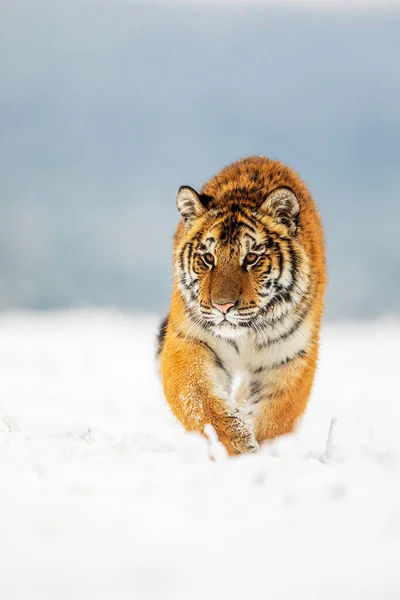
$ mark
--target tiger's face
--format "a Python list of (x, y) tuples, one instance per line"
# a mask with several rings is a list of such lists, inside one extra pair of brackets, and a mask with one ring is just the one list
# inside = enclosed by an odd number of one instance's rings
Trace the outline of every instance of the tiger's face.
[(220, 337), (232, 338), (245, 334), (251, 328), (260, 332), (269, 323), (283, 318), (301, 299), (308, 288), (308, 261), (304, 250), (295, 235), (299, 204), (294, 193), (286, 188), (281, 188), (271, 193), (261, 207), (256, 208), (250, 202), (228, 202), (221, 208), (211, 204), (207, 206), (198, 193), (185, 186), (178, 191), (177, 203), (185, 223), (185, 234), (177, 249), (175, 260), (175, 268), (179, 288), (186, 305), (189, 316), (194, 323)]

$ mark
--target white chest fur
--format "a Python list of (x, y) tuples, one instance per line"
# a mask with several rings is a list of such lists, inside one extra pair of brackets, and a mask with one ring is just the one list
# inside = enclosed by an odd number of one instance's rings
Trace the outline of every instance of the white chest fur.
[[(309, 345), (311, 336), (311, 322), (306, 320), (302, 325), (291, 334), (279, 340), (269, 344), (265, 343), (251, 331), (243, 337), (239, 337), (232, 341), (216, 338), (207, 341), (219, 358), (225, 371), (230, 376), (223, 378), (226, 383), (229, 379), (229, 390), (225, 390), (224, 397), (238, 408), (248, 420), (253, 420), (263, 405), (268, 399), (269, 382), (276, 377), (278, 369), (303, 353)], [(221, 391), (221, 375), (216, 371), (213, 375), (215, 379), (215, 389)]]

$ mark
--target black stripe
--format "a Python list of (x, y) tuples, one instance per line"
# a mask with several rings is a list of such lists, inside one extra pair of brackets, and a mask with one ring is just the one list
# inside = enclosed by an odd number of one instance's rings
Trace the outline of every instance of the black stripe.
[(298, 358), (303, 358), (307, 355), (307, 351), (305, 350), (300, 350), (292, 356), (288, 357), (285, 359), (277, 363), (275, 363), (270, 367), (271, 369), (278, 368), (282, 366), (286, 365), (290, 362)]
[(190, 282), (188, 282), (187, 271), (185, 261), (185, 255), (187, 248), (188, 243), (187, 245), (186, 243), (182, 248), (179, 255), (179, 264), (181, 272), (180, 275), (180, 281), (186, 289), (187, 289)]
[(193, 245), (192, 243), (188, 243), (187, 246), (188, 247), (187, 263), (186, 267), (188, 272), (190, 273), (191, 269), (191, 259), (193, 251)]
[(163, 348), (165, 338), (167, 330), (169, 319), (169, 315), (167, 315), (160, 324), (158, 333), (157, 338), (158, 342), (157, 351), (157, 357), (160, 355)]
[(254, 216), (253, 215), (250, 209), (249, 213), (247, 210), (244, 214), (246, 220), (250, 222), (253, 227), (255, 227), (256, 231), (260, 231), (260, 228), (263, 229), (263, 225), (262, 225), (261, 221)]
[(186, 246), (185, 244), (180, 251), (178, 259), (179, 261), (180, 270), (184, 272), (185, 272), (184, 255), (184, 254)]
[[(238, 233), (241, 229), (246, 228), (250, 230), (253, 234), (257, 234), (256, 226), (260, 224), (243, 213), (239, 212), (239, 217), (244, 220), (239, 221), (236, 214), (225, 214), (218, 219), (213, 223), (213, 229), (222, 226), (223, 230), (220, 235), (220, 239), (228, 237), (230, 232), (232, 234), (233, 230)], [(247, 223), (246, 220), (250, 222), (251, 224)], [(208, 238), (207, 241), (210, 239), (212, 238)]]
[[(270, 295), (270, 289), (273, 284), (273, 282), (269, 277), (272, 270), (273, 265), (271, 259), (267, 269), (263, 272), (262, 277), (259, 282), (261, 287), (264, 291), (261, 291), (258, 293), (259, 297), (264, 298)], [(265, 285), (264, 283), (265, 280)]]
[(192, 337), (186, 338), (188, 337), (178, 332), (177, 337), (181, 339), (188, 339), (188, 341), (198, 344), (208, 349), (212, 355), (215, 366), (219, 368), (224, 371), (229, 378), (231, 377), (222, 360), (216, 352), (205, 342)]
[(228, 375), (229, 379), (231, 377), (222, 360), (216, 352), (205, 342), (201, 340), (193, 339), (191, 340), (205, 347), (210, 351), (213, 356), (214, 364)]
[(298, 318), (289, 330), (275, 338), (270, 338), (267, 342), (257, 345), (259, 349), (265, 348), (269, 346), (282, 341), (293, 335), (301, 326), (308, 315), (310, 311), (314, 298), (312, 295), (304, 308), (300, 313)]
[(193, 279), (189, 284), (185, 286), (186, 288), (186, 289), (190, 290), (192, 288), (196, 285), (197, 282), (198, 284), (198, 279)]
[(193, 245), (190, 241), (183, 246), (183, 247), (180, 253), (179, 258), (180, 268), (182, 273), (180, 275), (180, 282), (186, 290), (190, 290), (193, 286), (197, 279), (193, 279), (191, 275), (191, 260), (193, 253)]
[(230, 339), (226, 339), (225, 341), (234, 348), (237, 354), (239, 354), (239, 349), (237, 344), (234, 340)]
[(292, 281), (288, 289), (292, 290), (297, 282), (298, 268), (298, 258), (293, 246), (292, 240), (288, 240), (289, 251), (291, 264)]
[(278, 282), (282, 275), (283, 269), (283, 255), (282, 251), (281, 246), (278, 242), (275, 241), (274, 246), (278, 250), (277, 255), (278, 255), (279, 273), (278, 277), (276, 279), (277, 283)]
[(264, 388), (263, 384), (259, 381), (255, 380), (257, 381), (252, 381), (250, 384), (250, 390), (249, 388), (250, 396), (249, 400), (252, 404), (256, 404), (258, 403), (265, 397), (263, 393), (264, 389)]
[(261, 382), (259, 381), (252, 381), (250, 384), (250, 396), (254, 396), (258, 394), (262, 391), (263, 386)]
[(274, 243), (274, 238), (270, 231), (268, 229), (264, 228), (263, 227), (263, 232), (266, 238), (265, 242), (266, 249), (271, 249)]
[(243, 238), (249, 238), (254, 244), (256, 241), (256, 239), (251, 235), (247, 233), (243, 235)]
[(242, 221), (241, 220), (240, 225), (245, 227), (250, 230), (253, 234), (256, 234), (257, 232), (255, 228), (251, 225), (250, 224), (245, 222), (246, 221)]

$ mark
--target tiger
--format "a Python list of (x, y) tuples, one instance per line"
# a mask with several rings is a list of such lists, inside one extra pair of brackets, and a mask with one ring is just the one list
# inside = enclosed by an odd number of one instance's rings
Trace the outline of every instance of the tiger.
[(256, 452), (262, 443), (294, 431), (307, 406), (316, 370), (325, 289), (327, 281), (324, 236), (319, 212), (307, 187), (292, 168), (277, 160), (259, 156), (251, 156), (230, 164), (207, 182), (199, 192), (186, 184), (178, 189), (176, 202), (181, 218), (174, 236), (173, 253), (174, 283), (169, 313), (160, 326), (158, 351), (162, 384), (168, 405), (186, 430), (206, 434), (205, 426), (211, 425), (230, 456)]

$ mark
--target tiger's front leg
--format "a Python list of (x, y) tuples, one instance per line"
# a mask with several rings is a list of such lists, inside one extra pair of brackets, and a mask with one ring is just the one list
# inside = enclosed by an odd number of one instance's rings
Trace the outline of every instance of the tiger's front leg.
[(257, 451), (258, 447), (253, 428), (242, 419), (236, 409), (229, 405), (228, 399), (230, 384), (229, 374), (223, 369), (218, 358), (209, 346), (199, 340), (190, 339), (185, 341), (172, 335), (167, 336), (160, 358), (163, 387), (168, 402), (174, 414), (183, 425), (187, 431), (196, 431), (204, 435), (204, 425), (211, 424), (230, 455)]

